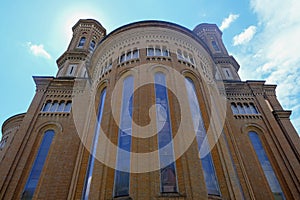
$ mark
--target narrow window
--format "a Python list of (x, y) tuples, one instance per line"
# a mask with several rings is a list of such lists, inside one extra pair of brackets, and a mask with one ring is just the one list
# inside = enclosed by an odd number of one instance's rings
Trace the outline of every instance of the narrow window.
[(50, 108), (50, 112), (56, 112), (59, 104), (58, 105), (58, 101), (54, 101)]
[(125, 62), (126, 61), (126, 57), (125, 53), (121, 55), (120, 58), (120, 63)]
[(237, 106), (239, 114), (245, 114), (245, 111), (241, 103), (237, 103)]
[(244, 108), (244, 109), (246, 113), (247, 114), (251, 114), (252, 113), (250, 108), (248, 104), (246, 103), (243, 104)]
[(169, 52), (167, 48), (165, 47), (163, 47), (162, 54), (164, 56), (168, 57), (169, 56)]
[(71, 107), (72, 103), (71, 101), (68, 101), (65, 106), (64, 108), (64, 112), (70, 112), (71, 111)]
[(76, 64), (72, 64), (68, 66), (68, 68), (67, 75), (70, 76), (74, 76), (75, 74), (75, 73), (77, 66)]
[(112, 59), (110, 59), (109, 62), (107, 69), (109, 70), (112, 69)]
[(91, 153), (89, 157), (88, 165), (86, 174), (85, 179), (83, 194), (82, 199), (87, 200), (88, 200), (91, 183), (93, 170), (98, 142), (99, 137), (101, 128), (101, 122), (103, 113), (104, 105), (106, 94), (106, 88), (104, 88), (101, 93), (100, 98), (99, 106), (98, 107), (97, 124), (95, 130), (93, 141), (91, 148)]
[(208, 141), (206, 137), (206, 131), (205, 129), (203, 120), (196, 93), (194, 84), (192, 80), (188, 78), (185, 79), (185, 80), (188, 97), (189, 101), (190, 109), (192, 116), (194, 126), (194, 130), (196, 135), (196, 139), (198, 144), (198, 148), (201, 161), (204, 174), (205, 181), (208, 194), (221, 196), (220, 195), (220, 191), (213, 163), (212, 157), (210, 151), (210, 147)]
[(161, 56), (161, 51), (160, 47), (156, 47), (155, 50), (155, 56)]
[(189, 60), (187, 52), (184, 51), (183, 54), (184, 59), (183, 57), (183, 59), (188, 62), (189, 62)]
[(150, 47), (148, 48), (147, 49), (147, 56), (154, 56), (154, 48)]
[(85, 37), (81, 37), (80, 42), (79, 40), (78, 48), (83, 48), (84, 44), (85, 44), (86, 38)]
[(95, 45), (96, 45), (95, 41), (92, 40), (90, 43), (89, 50), (92, 51), (95, 49)]
[(183, 60), (185, 58), (183, 58), (181, 50), (178, 49), (177, 51), (177, 55), (178, 59)]
[(51, 107), (52, 104), (50, 100), (49, 101), (48, 100), (44, 106), (42, 111), (44, 112), (48, 112), (50, 107)]
[(57, 111), (58, 112), (63, 112), (65, 105), (65, 101), (61, 101), (59, 104)]
[(139, 57), (139, 51), (138, 50), (134, 50), (133, 53), (133, 59), (135, 59)]
[(126, 57), (126, 61), (132, 59), (132, 51), (128, 52), (127, 51)]
[(192, 64), (194, 64), (194, 60), (192, 56), (193, 55), (189, 55), (189, 59)]
[(156, 109), (156, 119), (158, 134), (159, 161), (160, 165), (160, 173), (161, 193), (172, 193), (177, 192), (177, 183), (176, 168), (174, 154), (172, 138), (172, 130), (169, 107), (168, 96), (166, 85), (166, 80), (164, 74), (160, 72), (155, 74), (155, 87)]
[(49, 130), (45, 132), (40, 146), (36, 157), (32, 167), (24, 189), (22, 195), (21, 199), (23, 200), (32, 199), (39, 180), (44, 164), (54, 136), (54, 132), (53, 130)]
[(231, 107), (233, 114), (238, 114), (239, 112), (235, 103), (231, 103)]
[(212, 45), (215, 51), (220, 51), (219, 47), (215, 41), (212, 41)]
[(130, 157), (131, 145), (132, 123), (132, 117), (133, 95), (134, 80), (133, 76), (129, 76), (124, 79), (123, 86), (122, 101), (120, 117), (120, 126), (118, 134), (118, 147), (117, 155), (114, 186), (114, 196), (116, 197), (125, 196), (129, 196), (130, 174)]
[(280, 199), (284, 200), (285, 198), (277, 178), (273, 170), (272, 166), (264, 149), (260, 139), (256, 132), (251, 132), (253, 131), (249, 132), (249, 137), (251, 141), (253, 147), (256, 153), (258, 159), (263, 170), (268, 183), (274, 196), (274, 199)]
[(250, 107), (252, 114), (259, 114), (256, 108), (253, 103), (250, 103)]
[(231, 72), (229, 68), (224, 68), (222, 69), (226, 79), (233, 79), (232, 73)]

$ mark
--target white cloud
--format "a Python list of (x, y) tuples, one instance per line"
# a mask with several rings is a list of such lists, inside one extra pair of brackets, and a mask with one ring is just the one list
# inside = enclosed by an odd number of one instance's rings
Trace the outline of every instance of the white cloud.
[(221, 26), (220, 25), (220, 30), (223, 31), (229, 27), (231, 23), (235, 21), (239, 16), (238, 14), (230, 14), (228, 17), (223, 20)]
[(33, 44), (30, 42), (27, 43), (27, 44), (32, 54), (36, 56), (40, 56), (45, 58), (47, 59), (51, 59), (51, 55), (45, 50), (43, 44), (38, 45), (34, 44)]
[(291, 119), (299, 134), (300, 134), (300, 81), (300, 45), (299, 41), (300, 29), (300, 0), (287, 0), (283, 2), (279, 0), (251, 0), (251, 7), (258, 20), (259, 27), (259, 31), (253, 39), (246, 46), (238, 46), (236, 55), (235, 55), (241, 66), (240, 74), (243, 79), (265, 79), (267, 84), (277, 84), (277, 88), (276, 90), (277, 96), (284, 109), (292, 109), (293, 113)]
[(247, 43), (252, 39), (256, 32), (256, 26), (250, 26), (241, 33), (238, 35), (234, 36), (233, 40), (233, 44), (234, 46), (246, 44)]

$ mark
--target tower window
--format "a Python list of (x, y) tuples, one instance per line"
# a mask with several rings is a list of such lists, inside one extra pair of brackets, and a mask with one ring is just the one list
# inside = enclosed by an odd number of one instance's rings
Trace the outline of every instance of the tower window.
[(270, 188), (273, 193), (274, 197), (274, 199), (279, 199), (284, 200), (285, 198), (279, 183), (272, 166), (264, 149), (261, 141), (257, 133), (252, 131), (250, 132), (249, 133), (249, 137), (256, 154), (256, 155), (263, 170), (268, 183)]
[(90, 51), (94, 51), (96, 43), (94, 43), (96, 42), (92, 40), (90, 43), (89, 49)]
[(77, 65), (73, 64), (72, 64), (68, 66), (67, 73), (66, 75), (69, 76), (74, 76), (76, 72)]
[(85, 44), (86, 38), (85, 37), (81, 37), (80, 42), (79, 40), (78, 48), (83, 48), (84, 44)]
[(28, 199), (32, 199), (39, 180), (41, 173), (47, 157), (54, 135), (54, 131), (53, 130), (49, 130), (45, 132), (40, 146), (34, 162), (32, 167), (23, 192), (22, 195), (21, 199), (24, 200)]
[(216, 42), (214, 40), (212, 41), (211, 42), (213, 47), (215, 51), (220, 51), (220, 49)]
[(223, 71), (226, 79), (233, 79), (233, 78), (230, 68), (222, 68)]

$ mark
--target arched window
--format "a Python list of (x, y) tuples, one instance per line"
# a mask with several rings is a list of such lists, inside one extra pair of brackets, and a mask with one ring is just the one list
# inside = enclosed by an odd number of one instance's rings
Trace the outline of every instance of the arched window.
[(61, 101), (59, 104), (58, 109), (57, 107), (57, 112), (63, 112), (64, 110), (65, 105), (65, 101)]
[(237, 106), (239, 114), (245, 114), (245, 111), (242, 104), (241, 103), (237, 103)]
[(71, 101), (68, 101), (65, 106), (64, 108), (64, 112), (70, 112), (71, 111), (71, 107), (72, 103)]
[(185, 79), (185, 80), (188, 97), (189, 101), (190, 109), (192, 116), (195, 134), (196, 134), (196, 138), (198, 146), (199, 153), (201, 161), (204, 174), (205, 181), (208, 194), (216, 195), (220, 196), (220, 191), (213, 163), (212, 157), (210, 151), (210, 147), (206, 137), (206, 132), (201, 112), (198, 101), (194, 84), (192, 80), (188, 78)]
[(183, 60), (184, 59), (182, 53), (182, 52), (179, 48), (177, 51), (177, 55), (178, 59)]
[(127, 61), (126, 60), (126, 54), (124, 52), (120, 57), (120, 63)]
[(157, 130), (159, 131), (157, 135), (158, 139), (159, 158), (160, 168), (160, 174), (161, 192), (164, 193), (177, 192), (177, 186), (176, 169), (173, 146), (172, 137), (172, 131), (170, 115), (169, 107), (168, 96), (166, 85), (166, 79), (165, 74), (161, 73), (162, 72), (157, 72), (154, 77), (155, 81), (155, 88), (156, 110), (156, 116)]
[(251, 131), (250, 133), (249, 131), (249, 137), (253, 147), (256, 153), (257, 157), (264, 172), (266, 178), (271, 190), (273, 193), (275, 199), (280, 199), (284, 200), (285, 198), (279, 183), (275, 174), (273, 170), (272, 166), (264, 149), (261, 141), (259, 138), (259, 137), (256, 132)]
[(98, 142), (99, 137), (101, 128), (101, 122), (104, 108), (104, 104), (106, 95), (106, 88), (104, 88), (101, 93), (100, 96), (100, 100), (98, 108), (97, 123), (94, 135), (93, 142), (91, 148), (91, 155), (90, 153), (88, 164), (86, 173), (82, 199), (87, 200), (88, 200), (90, 188), (92, 177), (93, 170)]
[(42, 111), (44, 112), (48, 112), (52, 104), (50, 100), (49, 101), (48, 100), (44, 106)]
[(50, 112), (56, 112), (59, 104), (58, 105), (58, 101), (54, 101), (50, 108)]
[(220, 51), (220, 49), (216, 42), (214, 40), (211, 42), (213, 47), (215, 51)]
[(161, 56), (162, 53), (160, 47), (158, 46), (155, 47), (155, 53), (154, 51), (155, 55), (156, 56)]
[(95, 49), (95, 45), (96, 45), (95, 41), (92, 40), (90, 43), (89, 48), (90, 51), (93, 51)]
[(169, 56), (169, 52), (167, 48), (168, 47), (163, 47), (162, 50), (162, 56)]
[(147, 56), (154, 56), (154, 48), (151, 46), (150, 45), (147, 49)]
[(32, 199), (33, 196), (39, 180), (44, 164), (48, 154), (48, 152), (54, 136), (54, 131), (52, 130), (47, 130), (44, 134), (43, 138), (31, 170), (23, 191), (21, 199), (23, 200)]
[(242, 104), (244, 105), (244, 109), (246, 113), (247, 114), (251, 114), (251, 110), (249, 105), (246, 103)]
[(80, 42), (79, 40), (78, 48), (83, 48), (84, 44), (85, 44), (86, 38), (85, 37), (81, 37)]
[(258, 114), (258, 112), (256, 108), (253, 103), (250, 103), (250, 107), (252, 115), (253, 114)]
[(139, 52), (136, 48), (134, 51), (133, 49), (132, 58), (135, 59), (139, 57)]
[(132, 51), (128, 51), (130, 52), (127, 52), (126, 56), (126, 60), (128, 60), (132, 59)]
[(120, 125), (118, 135), (118, 147), (116, 162), (115, 178), (114, 185), (114, 197), (125, 196), (129, 196), (130, 175), (129, 170), (130, 172), (130, 157), (131, 145), (132, 123), (132, 116), (133, 98), (134, 80), (133, 76), (129, 75), (131, 76), (126, 77), (123, 82), (122, 103), (120, 117)]
[(238, 108), (237, 107), (235, 103), (231, 103), (231, 107), (233, 114), (239, 114)]

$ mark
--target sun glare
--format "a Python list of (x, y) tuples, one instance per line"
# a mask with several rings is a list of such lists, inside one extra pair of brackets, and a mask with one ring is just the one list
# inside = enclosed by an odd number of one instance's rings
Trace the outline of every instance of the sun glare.
[(72, 28), (76, 23), (80, 19), (90, 19), (103, 20), (104, 18), (105, 17), (101, 15), (104, 14), (100, 11), (95, 9), (95, 7), (86, 5), (78, 5), (75, 7), (71, 7), (65, 10), (63, 14), (58, 18), (61, 27), (63, 27), (64, 37), (67, 40), (65, 41), (70, 41), (72, 37)]

